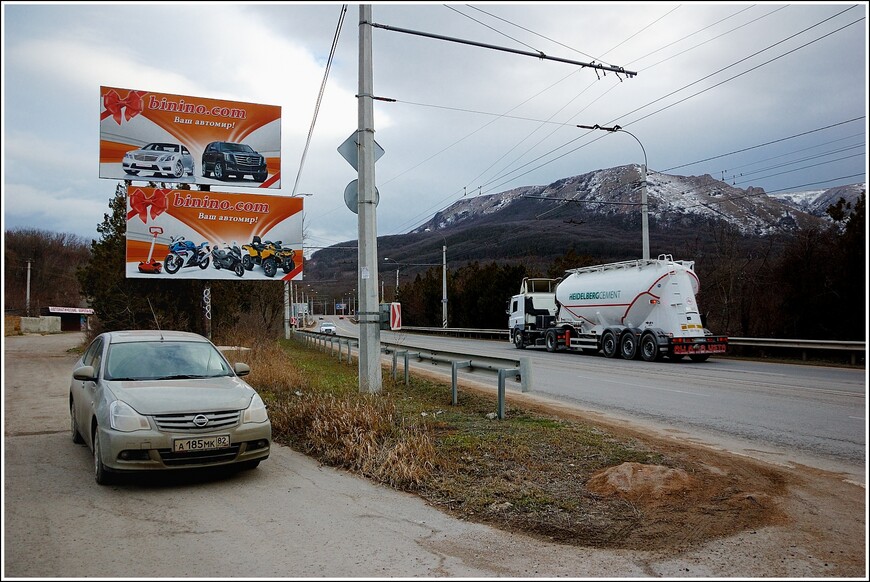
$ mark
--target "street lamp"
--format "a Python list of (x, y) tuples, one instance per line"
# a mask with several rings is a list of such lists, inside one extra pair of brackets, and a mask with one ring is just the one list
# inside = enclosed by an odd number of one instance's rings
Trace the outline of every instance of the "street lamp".
[(384, 262), (391, 262), (396, 264), (396, 274), (395, 295), (398, 299), (399, 289), (399, 263), (392, 259), (384, 257)]
[(644, 161), (641, 178), (642, 182), (641, 199), (642, 223), (642, 234), (643, 256), (643, 260), (649, 260), (650, 256), (649, 240), (648, 210), (646, 181), (647, 165), (647, 157), (644, 146), (635, 135), (617, 125), (610, 127), (603, 127), (597, 124), (593, 126), (579, 125), (576, 127), (593, 130), (601, 130), (611, 132), (621, 132), (626, 133), (635, 139), (641, 147), (644, 157)]
[[(291, 324), (292, 318), (296, 318), (296, 308), (295, 301), (291, 310), (291, 291), (290, 289), (291, 281), (283, 281), (284, 293), (284, 317), (285, 339), (290, 339)], [(294, 197), (309, 196), (313, 196), (313, 193), (299, 193), (291, 195)]]
[[(442, 237), (444, 244), (442, 248), (442, 328), (448, 328), (447, 304), (448, 302), (447, 293), (447, 266), (446, 255), (447, 249), (446, 236), (438, 234)], [(431, 229), (426, 228), (426, 232), (431, 232)]]

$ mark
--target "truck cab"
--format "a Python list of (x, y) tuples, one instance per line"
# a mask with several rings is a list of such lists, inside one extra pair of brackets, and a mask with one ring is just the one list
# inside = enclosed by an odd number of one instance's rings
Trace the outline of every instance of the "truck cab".
[(519, 346), (523, 345), (523, 332), (546, 328), (552, 326), (556, 313), (555, 289), (561, 279), (535, 278), (524, 278), (521, 285), (520, 294), (512, 296), (506, 311), (509, 317), (510, 341)]

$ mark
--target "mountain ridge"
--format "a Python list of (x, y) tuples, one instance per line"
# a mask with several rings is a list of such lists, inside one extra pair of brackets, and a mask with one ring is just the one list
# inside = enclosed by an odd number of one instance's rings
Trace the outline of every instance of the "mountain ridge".
[[(602, 263), (642, 257), (641, 232), (642, 168), (637, 165), (625, 165), (564, 178), (546, 185), (517, 187), (503, 192), (461, 198), (406, 234), (378, 236), (378, 251), (381, 271), (399, 270), (407, 278), (442, 264), (445, 245), (449, 269), (455, 269), (470, 262), (521, 264), (544, 272), (552, 261), (570, 251), (589, 256)], [(867, 185), (855, 184), (827, 189), (770, 195), (759, 187), (740, 188), (709, 176), (679, 176), (650, 171), (646, 176), (650, 255), (671, 254), (676, 258), (696, 259), (713, 245), (719, 245), (726, 232), (754, 244), (805, 228), (825, 228), (833, 222), (824, 211), (841, 197), (853, 205)], [(355, 282), (357, 277), (357, 255), (346, 250), (357, 242), (351, 241), (316, 251), (306, 263), (306, 277), (313, 280)]]

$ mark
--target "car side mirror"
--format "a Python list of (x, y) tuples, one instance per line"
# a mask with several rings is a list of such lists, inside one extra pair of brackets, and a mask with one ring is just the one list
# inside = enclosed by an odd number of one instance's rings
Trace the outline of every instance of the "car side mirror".
[(92, 381), (96, 380), (96, 375), (93, 366), (83, 366), (74, 370), (73, 375), (74, 379), (84, 381)]
[(250, 374), (250, 369), (249, 365), (241, 362), (233, 363), (233, 368), (237, 376), (244, 376)]

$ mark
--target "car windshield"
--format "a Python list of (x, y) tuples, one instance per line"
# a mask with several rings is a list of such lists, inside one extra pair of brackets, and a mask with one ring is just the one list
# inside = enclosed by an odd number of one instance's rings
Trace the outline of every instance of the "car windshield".
[(109, 380), (144, 380), (206, 378), (232, 375), (232, 371), (226, 361), (213, 345), (203, 342), (169, 341), (120, 342), (110, 346), (107, 356), (105, 377)]
[(236, 152), (241, 152), (250, 153), (254, 151), (251, 147), (245, 144), (225, 143), (224, 146), (225, 151)]
[(176, 152), (180, 151), (179, 150), (179, 146), (177, 144), (159, 143), (152, 143), (141, 149), (151, 151)]

